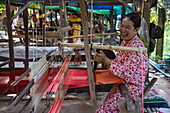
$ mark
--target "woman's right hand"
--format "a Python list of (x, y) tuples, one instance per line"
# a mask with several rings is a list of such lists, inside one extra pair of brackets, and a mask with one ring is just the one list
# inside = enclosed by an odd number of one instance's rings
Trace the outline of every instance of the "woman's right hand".
[(110, 66), (111, 62), (112, 61), (108, 58), (106, 56), (103, 52), (103, 51), (98, 52), (100, 53), (95, 52), (94, 57), (94, 61), (97, 61), (99, 63), (97, 64), (102, 63), (103, 65)]
[(95, 52), (94, 57), (94, 61), (97, 61), (99, 63), (103, 63), (104, 60), (106, 56), (105, 55), (101, 50), (100, 53)]

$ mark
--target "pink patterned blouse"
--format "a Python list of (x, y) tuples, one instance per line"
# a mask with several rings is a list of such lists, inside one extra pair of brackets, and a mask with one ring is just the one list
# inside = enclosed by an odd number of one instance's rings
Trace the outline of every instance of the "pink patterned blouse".
[[(112, 61), (110, 66), (109, 69), (112, 73), (114, 77), (115, 76), (119, 77), (123, 79), (125, 83), (127, 88), (133, 99), (140, 96), (142, 92), (142, 84), (144, 81), (147, 74), (148, 68), (148, 57), (147, 53), (134, 52), (124, 51), (120, 51), (116, 54), (116, 58), (113, 60)], [(114, 85), (114, 86), (109, 93), (106, 98), (102, 105), (97, 109), (96, 113), (119, 113), (119, 102), (118, 102), (121, 95), (118, 89), (118, 85)], [(145, 47), (143, 43), (138, 36), (139, 35), (135, 35), (132, 40), (130, 40), (126, 46), (127, 47)], [(121, 46), (125, 46), (125, 41), (122, 41)]]

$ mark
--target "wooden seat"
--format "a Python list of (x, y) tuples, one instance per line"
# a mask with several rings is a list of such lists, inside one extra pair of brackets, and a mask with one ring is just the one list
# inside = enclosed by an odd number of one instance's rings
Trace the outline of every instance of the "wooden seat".
[[(119, 83), (119, 88), (120, 92), (123, 97), (121, 97), (119, 101), (119, 105), (120, 113), (142, 113), (142, 95), (134, 100), (132, 100), (132, 98), (129, 93), (127, 88), (126, 88), (125, 84), (121, 83), (120, 85)], [(144, 96), (146, 95), (153, 86), (157, 80), (157, 78), (153, 78), (149, 83), (145, 89), (144, 90)]]

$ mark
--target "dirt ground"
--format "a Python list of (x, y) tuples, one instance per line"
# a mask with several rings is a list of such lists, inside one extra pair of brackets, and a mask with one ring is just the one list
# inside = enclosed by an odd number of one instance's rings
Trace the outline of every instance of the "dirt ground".
[[(103, 101), (103, 100), (107, 94), (107, 92), (104, 92), (96, 93), (97, 95), (97, 104), (95, 105), (91, 105), (89, 97), (89, 93), (83, 92), (85, 93), (71, 93), (67, 95), (66, 96), (64, 101), (62, 105), (62, 107), (60, 113), (95, 113), (95, 112), (98, 107)], [(19, 113), (19, 112), (22, 107), (26, 102), (25, 100), (21, 101), (17, 106), (9, 110), (7, 107), (10, 101), (10, 99), (8, 98), (2, 99), (1, 97), (0, 106), (0, 113)], [(43, 99), (38, 106), (37, 111), (37, 113), (48, 113), (49, 109), (47, 107), (49, 100), (48, 102), (44, 99)], [(21, 113), (29, 113), (30, 111), (30, 106), (29, 106)], [(52, 105), (52, 101), (50, 101), (51, 103)]]
[[(97, 95), (97, 103), (96, 105), (92, 105), (90, 104), (89, 93), (87, 92), (83, 92), (85, 93), (71, 93), (67, 94), (63, 103), (62, 106), (60, 113), (95, 113), (96, 110), (101, 104), (105, 98), (105, 97), (107, 94), (107, 92), (100, 92), (96, 93)], [(165, 76), (160, 73), (156, 72), (155, 70), (153, 71), (151, 67), (152, 72), (149, 73), (150, 78), (155, 77), (159, 78), (158, 79), (154, 86), (157, 91), (159, 92), (160, 96), (162, 96), (168, 103), (170, 106), (170, 97), (169, 99), (170, 91), (170, 80), (168, 80)], [(5, 99), (1, 95), (0, 100), (0, 113), (18, 113), (21, 108), (26, 101), (22, 101), (14, 108), (10, 110), (8, 110), (6, 109), (10, 101), (9, 102), (10, 98), (9, 97)], [(48, 105), (44, 98), (40, 103), (37, 109), (37, 113), (48, 113), (48, 109), (49, 110), (46, 105)], [(21, 113), (29, 113), (30, 111), (30, 106), (29, 106)]]

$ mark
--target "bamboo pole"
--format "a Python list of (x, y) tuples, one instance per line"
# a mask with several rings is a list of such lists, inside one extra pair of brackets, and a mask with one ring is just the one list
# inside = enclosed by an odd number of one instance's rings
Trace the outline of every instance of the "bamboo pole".
[[(117, 33), (115, 32), (111, 33), (100, 33), (92, 34), (88, 34), (88, 37), (93, 36), (100, 36), (113, 35), (117, 35)], [(76, 38), (81, 38), (82, 37), (83, 39), (84, 35), (78, 35), (80, 36), (76, 36), (64, 37), (63, 39)]]
[[(126, 51), (139, 52), (146, 53), (147, 51), (147, 49), (145, 48), (140, 47), (140, 48), (135, 47), (131, 47), (119, 46), (103, 45), (93, 45), (95, 44), (91, 45), (89, 43), (89, 47), (93, 49), (100, 49), (111, 50)], [(61, 46), (70, 47), (85, 48), (84, 44), (80, 44), (70, 43), (61, 43)]]

